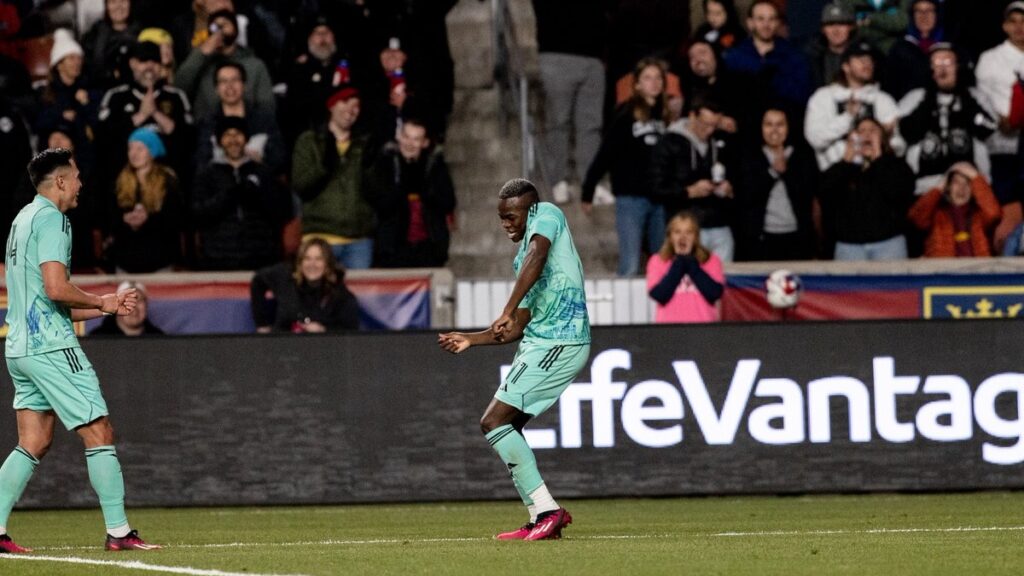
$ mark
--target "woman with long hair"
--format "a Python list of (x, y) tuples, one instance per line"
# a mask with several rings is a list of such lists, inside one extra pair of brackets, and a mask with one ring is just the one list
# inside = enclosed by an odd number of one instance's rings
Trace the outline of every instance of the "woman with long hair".
[(112, 262), (119, 271), (134, 273), (146, 273), (167, 270), (182, 263), (183, 245), (183, 214), (178, 179), (174, 171), (157, 161), (167, 153), (159, 134), (149, 128), (139, 128), (132, 133), (128, 141), (128, 162), (116, 178), (106, 239), (102, 242)]
[(127, 50), (136, 40), (140, 27), (132, 13), (130, 0), (104, 0), (104, 18), (93, 25), (82, 38), (83, 46), (90, 79), (96, 88), (104, 90), (131, 79), (123, 75), (127, 67)]
[(316, 237), (305, 240), (300, 246), (293, 263), (284, 262), (259, 270), (254, 277), (251, 286), (251, 304), (254, 321), (258, 333), (280, 332), (309, 333), (359, 329), (359, 310), (357, 300), (344, 284), (344, 268), (336, 261), (330, 246), (325, 240)]
[(619, 257), (618, 272), (619, 276), (631, 276), (639, 273), (641, 249), (651, 253), (657, 250), (664, 232), (664, 208), (654, 200), (652, 184), (648, 176), (654, 149), (662, 137), (671, 115), (666, 105), (665, 88), (667, 66), (661, 59), (645, 58), (636, 67), (632, 97), (617, 110), (605, 134), (598, 152), (587, 172), (582, 194), (582, 208), (585, 213), (591, 212), (595, 189), (605, 174), (609, 174), (615, 199), (617, 232), (619, 243)]
[(742, 25), (732, 0), (703, 0), (703, 12), (705, 20), (696, 30), (694, 37), (704, 40), (713, 46), (720, 55), (746, 37), (746, 33)]
[(674, 216), (666, 227), (665, 238), (660, 250), (648, 259), (646, 275), (649, 294), (656, 302), (655, 323), (680, 323), (717, 322), (720, 318), (716, 303), (723, 295), (725, 279), (721, 260), (700, 243), (700, 226), (697, 217), (692, 212), (684, 211)]

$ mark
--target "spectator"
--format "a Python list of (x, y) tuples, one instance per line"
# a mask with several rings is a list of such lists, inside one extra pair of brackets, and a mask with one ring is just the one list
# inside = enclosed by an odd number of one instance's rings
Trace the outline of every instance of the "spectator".
[(546, 167), (546, 179), (554, 184), (552, 191), (556, 203), (566, 203), (571, 198), (570, 181), (581, 182), (600, 144), (605, 86), (605, 68), (602, 61), (607, 49), (608, 15), (605, 3), (593, 0), (563, 0), (556, 2), (532, 0), (536, 17), (539, 62), (544, 100), (543, 128), (545, 137), (542, 157)]
[(160, 47), (150, 42), (141, 42), (134, 45), (129, 60), (132, 76), (131, 81), (107, 91), (100, 104), (97, 140), (99, 149), (104, 151), (101, 167), (101, 185), (108, 186), (126, 163), (125, 145), (129, 136), (140, 127), (148, 127), (158, 133), (168, 154), (168, 163), (179, 171), (189, 164), (185, 159), (194, 143), (192, 131), (193, 120), (188, 100), (183, 91), (167, 84), (160, 77)]
[(716, 322), (721, 319), (716, 304), (724, 292), (725, 279), (721, 260), (700, 242), (701, 231), (697, 216), (685, 211), (674, 216), (667, 225), (665, 239), (660, 250), (649, 258), (646, 271), (646, 278), (649, 294), (657, 303), (655, 314), (655, 323), (683, 323)]
[(174, 74), (177, 67), (177, 62), (175, 58), (173, 38), (169, 32), (161, 28), (151, 27), (142, 30), (137, 39), (140, 42), (152, 42), (160, 47), (160, 78), (170, 84), (174, 84)]
[(906, 35), (894, 43), (886, 59), (884, 74), (881, 75), (883, 89), (899, 101), (910, 90), (927, 86), (931, 78), (929, 63), (930, 50), (937, 44), (944, 41), (945, 37), (940, 12), (940, 0), (911, 0), (911, 21)]
[(77, 165), (84, 176), (90, 176), (95, 159), (92, 141), (99, 97), (88, 87), (83, 74), (83, 51), (68, 29), (58, 29), (54, 34), (54, 44), (50, 54), (51, 70), (50, 80), (40, 92), (41, 109), (36, 121), (35, 131), (37, 135), (47, 135), (61, 126), (77, 144), (75, 148)]
[(339, 51), (334, 33), (326, 18), (318, 16), (310, 24), (304, 53), (298, 57), (291, 67), (288, 76), (283, 125), (287, 141), (292, 144), (300, 133), (320, 125), (325, 121), (326, 115), (321, 103), (326, 101), (342, 84), (348, 84), (352, 82), (349, 60)]
[(737, 253), (740, 260), (770, 261), (811, 259), (815, 256), (817, 236), (813, 216), (818, 177), (818, 168), (812, 153), (790, 137), (788, 120), (781, 109), (769, 109), (764, 114), (761, 127), (763, 145), (748, 149), (741, 164), (739, 184), (736, 195), (738, 240)]
[(140, 28), (132, 13), (131, 0), (104, 0), (105, 10), (103, 19), (96, 22), (81, 39), (86, 57), (87, 76), (95, 87), (104, 90), (112, 88), (129, 80), (128, 75), (122, 76), (122, 72), (129, 72), (125, 67), (130, 49), (135, 42)]
[(360, 114), (360, 102), (358, 90), (347, 86), (337, 91), (326, 103), (330, 116), (326, 125), (303, 133), (296, 142), (292, 161), (292, 182), (295, 190), (302, 200), (302, 229), (304, 238), (314, 236), (327, 240), (336, 259), (348, 269), (362, 269), (371, 267), (373, 254), (373, 238), (376, 228), (374, 209), (367, 197), (367, 168), (373, 160), (366, 138), (354, 135), (352, 130)]
[(746, 33), (741, 24), (735, 7), (732, 0), (703, 0), (702, 4), (705, 21), (699, 25), (694, 35), (694, 39), (702, 39), (712, 46), (718, 54), (722, 54), (746, 38)]
[[(23, 117), (11, 103), (7, 95), (0, 91), (0, 128), (7, 126), (6, 130), (0, 129), (0, 150), (5, 151), (0, 156), (0, 224), (9, 228), (15, 216), (25, 203), (20, 202), (15, 191), (21, 186), (31, 187), (25, 167), (33, 156), (29, 130)], [(35, 193), (29, 193), (29, 202)]]
[(610, 173), (612, 191), (615, 195), (616, 225), (619, 247), (618, 276), (631, 276), (639, 273), (641, 249), (653, 253), (657, 251), (664, 233), (665, 218), (663, 206), (654, 199), (652, 186), (648, 173), (652, 165), (653, 152), (661, 138), (670, 117), (665, 100), (666, 65), (661, 60), (649, 58), (640, 61), (637, 66), (632, 98), (618, 109), (606, 130), (600, 148), (589, 168), (583, 184), (581, 208), (585, 214), (591, 213), (596, 187), (606, 173)]
[[(862, 118), (874, 118), (891, 133), (897, 125), (899, 113), (896, 103), (891, 96), (880, 90), (874, 78), (875, 58), (873, 49), (867, 43), (859, 42), (848, 47), (842, 58), (842, 75), (834, 82), (817, 90), (808, 103), (804, 125), (805, 137), (816, 153), (819, 167), (823, 171), (843, 157), (846, 149), (845, 141), (853, 128)], [(891, 145), (897, 147), (903, 144), (895, 135)]]
[(987, 141), (991, 162), (992, 186), (1002, 206), (1003, 214), (999, 224), (994, 232), (993, 242), (997, 252), (1001, 251), (1008, 235), (1022, 221), (1021, 206), (1021, 187), (1023, 186), (1018, 157), (1018, 139), (1019, 131), (1011, 127), (1008, 122), (1012, 90), (1018, 78), (1024, 76), (1024, 1), (1016, 0), (1007, 5), (1004, 12), (1003, 30), (1007, 38), (1003, 43), (983, 53), (979, 59), (976, 70), (977, 86), (990, 108), (997, 116), (999, 128)]
[(858, 27), (858, 37), (871, 45), (882, 54), (887, 54), (895, 41), (903, 35), (907, 28), (909, 21), (908, 17), (910, 0), (838, 0), (855, 14)]
[(958, 162), (950, 168), (941, 187), (936, 187), (918, 199), (909, 211), (909, 219), (915, 226), (928, 234), (925, 243), (924, 257), (976, 257), (991, 256), (992, 250), (988, 234), (1000, 218), (1001, 209), (989, 184), (969, 162)]
[(331, 247), (323, 239), (313, 238), (303, 241), (293, 263), (281, 263), (259, 270), (254, 277), (251, 286), (251, 300), (253, 317), (258, 333), (282, 332), (305, 333), (317, 333), (359, 329), (359, 310), (357, 300), (344, 284), (344, 268), (340, 267), (333, 256)]
[(747, 117), (757, 118), (768, 102), (777, 102), (786, 107), (787, 114), (792, 118), (799, 118), (806, 105), (811, 89), (810, 68), (805, 56), (787, 40), (779, 36), (781, 14), (776, 4), (769, 0), (754, 0), (748, 11), (747, 25), (751, 35), (725, 54), (725, 62), (727, 67), (741, 76), (746, 84), (747, 102)]
[(736, 134), (739, 128), (738, 120), (743, 110), (743, 90), (734, 75), (721, 64), (720, 57), (711, 44), (699, 38), (693, 42), (688, 50), (688, 72), (686, 76), (685, 91), (690, 102), (683, 108), (688, 115), (692, 107), (692, 101), (709, 100), (719, 103), (722, 109), (717, 129), (730, 134)]
[(997, 129), (995, 122), (978, 102), (973, 91), (963, 79), (966, 72), (962, 72), (958, 63), (958, 55), (948, 43), (933, 44), (930, 59), (932, 77), (926, 87), (912, 90), (901, 101), (899, 106), (901, 111), (900, 130), (908, 145), (907, 161), (917, 176), (916, 193), (921, 194), (941, 185), (949, 168), (957, 162), (971, 162), (985, 176), (989, 173), (990, 165), (987, 150), (983, 142)]
[(270, 75), (266, 65), (247, 48), (238, 44), (238, 21), (235, 13), (230, 10), (219, 10), (210, 14), (208, 22), (211, 33), (208, 38), (190, 52), (177, 71), (176, 83), (190, 96), (197, 117), (206, 116), (216, 109), (217, 99), (214, 72), (222, 61), (232, 61), (241, 65), (246, 71), (246, 90), (244, 95), (248, 105), (272, 113), (276, 110)]
[(104, 244), (118, 273), (146, 273), (169, 270), (182, 261), (182, 206), (177, 177), (174, 172), (156, 161), (167, 153), (157, 133), (150, 128), (138, 128), (128, 139), (128, 162), (117, 178), (111, 201), (111, 215), (107, 224), (107, 237)]
[(214, 73), (218, 101), (217, 106), (208, 116), (198, 118), (198, 143), (195, 159), (197, 169), (204, 166), (211, 160), (223, 161), (224, 151), (219, 144), (219, 139), (215, 133), (216, 127), (224, 118), (232, 117), (244, 119), (247, 127), (246, 155), (258, 163), (265, 164), (274, 175), (284, 172), (287, 160), (286, 147), (275, 116), (272, 112), (256, 107), (247, 105), (243, 97), (246, 83), (246, 72), (244, 67), (234, 61), (224, 61), (219, 64)]
[(650, 171), (655, 197), (665, 205), (665, 212), (674, 214), (684, 209), (692, 212), (700, 224), (701, 244), (706, 246), (724, 262), (732, 261), (734, 253), (734, 240), (731, 229), (734, 190), (726, 166), (731, 165), (726, 158), (726, 143), (716, 132), (720, 119), (720, 108), (716, 102), (699, 99), (693, 103), (688, 118), (674, 122), (654, 150)]
[(380, 222), (377, 239), (380, 267), (443, 267), (448, 259), (449, 237), (448, 220), (456, 205), (454, 186), (440, 149), (431, 145), (425, 121), (409, 118), (403, 124), (396, 146), (391, 146), (376, 163), (375, 180), (381, 188), (378, 214)]
[(843, 55), (846, 50), (855, 40), (856, 22), (853, 12), (847, 7), (837, 2), (831, 2), (823, 8), (821, 18), (821, 32), (807, 47), (806, 52), (810, 63), (812, 86), (815, 90), (831, 83), (842, 74), (841, 64)]
[(287, 191), (279, 185), (271, 170), (266, 166), (252, 159), (246, 150), (248, 128), (245, 118), (224, 116), (218, 119), (215, 134), (219, 146), (223, 151), (223, 157), (210, 160), (198, 173), (192, 200), (192, 211), (198, 231), (197, 252), (200, 268), (208, 270), (255, 270), (279, 261), (281, 257), (281, 235), (283, 223), (291, 216), (291, 198)]
[(842, 158), (822, 174), (821, 197), (825, 223), (830, 237), (836, 240), (834, 255), (836, 260), (884, 260), (905, 259), (907, 255), (907, 243), (904, 235), (907, 211), (913, 198), (914, 175), (903, 160), (894, 155), (881, 122), (872, 118), (862, 118), (846, 139), (846, 148)]
[(165, 333), (159, 327), (152, 323), (148, 316), (148, 293), (145, 287), (141, 282), (133, 281), (124, 281), (118, 287), (117, 293), (134, 287), (138, 297), (135, 307), (131, 313), (125, 316), (115, 315), (105, 315), (100, 325), (91, 331), (89, 335), (98, 336), (121, 336), (134, 337), (146, 335), (160, 335)]

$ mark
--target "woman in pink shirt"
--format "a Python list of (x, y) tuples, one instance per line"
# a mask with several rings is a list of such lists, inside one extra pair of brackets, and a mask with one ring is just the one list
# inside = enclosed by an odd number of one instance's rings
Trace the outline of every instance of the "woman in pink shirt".
[(696, 216), (684, 210), (669, 221), (666, 231), (666, 238), (659, 252), (651, 256), (647, 264), (646, 275), (649, 294), (657, 303), (655, 318), (655, 323), (687, 323), (714, 322), (719, 320), (719, 313), (715, 304), (722, 295), (725, 281), (721, 260), (700, 244), (700, 229)]

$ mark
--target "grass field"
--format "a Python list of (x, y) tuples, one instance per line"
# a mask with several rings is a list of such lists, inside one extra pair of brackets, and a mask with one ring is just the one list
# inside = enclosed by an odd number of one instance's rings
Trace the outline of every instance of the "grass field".
[[(147, 540), (168, 546), (157, 552), (106, 553), (102, 550), (99, 511), (15, 511), (9, 528), (18, 541), (37, 550), (26, 556), (0, 555), (0, 575), (56, 575), (173, 573), (199, 575), (340, 574), (717, 574), (880, 574), (963, 575), (1020, 574), (1024, 568), (1024, 492), (986, 492), (961, 494), (639, 499), (563, 501), (575, 518), (561, 541), (497, 542), (489, 538), (496, 530), (517, 527), (525, 519), (517, 503), (494, 503), (131, 510), (129, 516)], [(69, 561), (112, 562), (117, 564), (74, 564)]]

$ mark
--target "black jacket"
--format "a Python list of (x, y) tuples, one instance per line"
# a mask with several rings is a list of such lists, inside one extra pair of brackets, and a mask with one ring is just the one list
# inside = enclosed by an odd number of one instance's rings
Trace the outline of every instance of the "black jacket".
[(254, 270), (279, 261), (281, 257), (281, 227), (292, 214), (291, 199), (286, 190), (278, 184), (269, 168), (252, 161), (247, 161), (236, 169), (228, 163), (209, 162), (199, 173), (195, 184), (191, 206), (199, 237), (197, 249), (200, 267), (209, 270)]
[(808, 257), (813, 256), (815, 239), (812, 212), (813, 201), (818, 189), (819, 170), (813, 153), (805, 147), (795, 146), (787, 162), (786, 172), (780, 176), (772, 170), (762, 147), (751, 147), (746, 150), (739, 168), (735, 201), (738, 254), (757, 254), (756, 246), (764, 236), (764, 223), (767, 205), (778, 178), (785, 183), (787, 196), (797, 220), (797, 232), (801, 237), (801, 242), (806, 242)]
[(735, 180), (729, 168), (733, 164), (727, 158), (727, 144), (715, 134), (710, 140), (706, 152), (702, 155), (692, 141), (692, 135), (676, 123), (664, 136), (655, 148), (650, 170), (655, 198), (666, 206), (666, 218), (670, 218), (683, 209), (695, 212), (702, 228), (732, 226), (733, 200), (712, 194), (701, 198), (689, 198), (685, 188), (700, 180), (712, 178), (712, 165), (717, 161), (727, 166), (726, 179), (735, 186)]
[[(454, 186), (442, 153), (438, 148), (423, 152), (418, 163), (410, 166), (396, 149), (389, 149), (378, 159), (373, 172), (374, 185), (377, 189), (379, 227), (377, 237), (378, 265), (386, 267), (401, 266), (443, 266), (447, 260), (450, 240), (447, 218), (456, 208), (456, 200)], [(419, 194), (428, 238), (422, 248), (425, 252), (417, 258), (409, 259), (407, 235), (410, 219), (409, 194)]]
[(865, 170), (859, 165), (843, 161), (838, 162), (830, 167), (822, 176), (820, 193), (827, 230), (834, 232), (834, 239), (839, 242), (861, 244), (886, 240), (904, 233), (908, 226), (906, 216), (914, 197), (915, 178), (912, 172), (903, 160), (890, 154), (880, 156)]
[(319, 288), (305, 284), (297, 285), (292, 275), (292, 263), (281, 263), (259, 270), (254, 277), (251, 286), (251, 302), (253, 317), (257, 327), (271, 326), (274, 331), (291, 331), (293, 323), (308, 320), (322, 323), (329, 332), (340, 330), (353, 330), (359, 328), (359, 307), (355, 296), (348, 290), (343, 281), (343, 275), (339, 270), (339, 281), (325, 296)]
[(652, 119), (646, 122), (635, 121), (631, 106), (627, 103), (619, 108), (606, 130), (600, 146), (587, 172), (582, 188), (582, 200), (587, 203), (592, 202), (596, 186), (604, 175), (610, 173), (612, 192), (617, 196), (634, 196), (650, 198), (653, 196), (651, 182), (649, 174), (654, 150), (661, 138), (665, 128), (664, 123), (659, 117), (660, 112), (655, 112)]

